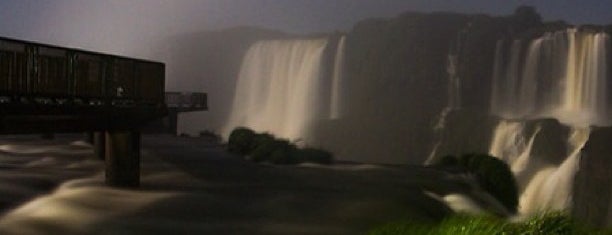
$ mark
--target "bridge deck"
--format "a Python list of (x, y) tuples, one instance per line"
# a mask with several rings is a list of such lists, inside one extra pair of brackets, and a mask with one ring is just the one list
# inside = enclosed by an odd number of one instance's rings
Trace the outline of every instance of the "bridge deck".
[(164, 101), (165, 65), (161, 63), (49, 45), (5, 38), (0, 38), (0, 134), (15, 133), (81, 132), (85, 131), (96, 132), (95, 153), (98, 157), (106, 160), (106, 183), (111, 186), (130, 187), (138, 186), (140, 167), (140, 127), (149, 121), (165, 115), (167, 110)]
[(161, 63), (69, 48), (5, 38), (0, 38), (0, 134), (6, 133), (74, 132), (123, 129), (128, 130), (137, 129), (146, 122), (165, 115), (166, 111), (164, 95), (165, 65)]

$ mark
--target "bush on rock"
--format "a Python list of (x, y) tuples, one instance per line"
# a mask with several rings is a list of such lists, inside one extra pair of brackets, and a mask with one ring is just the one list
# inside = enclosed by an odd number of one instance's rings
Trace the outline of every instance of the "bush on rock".
[(257, 162), (269, 162), (275, 164), (297, 164), (305, 162), (309, 162), (321, 164), (331, 164), (333, 161), (333, 156), (330, 152), (323, 150), (311, 148), (300, 149), (295, 145), (287, 140), (279, 139), (268, 133), (258, 133), (245, 127), (237, 127), (230, 135), (228, 142), (228, 151), (237, 154), (244, 156), (248, 156), (250, 160)]
[(230, 135), (228, 141), (228, 151), (232, 153), (242, 155), (249, 154), (252, 149), (254, 138), (256, 133), (248, 128), (240, 127), (233, 130)]

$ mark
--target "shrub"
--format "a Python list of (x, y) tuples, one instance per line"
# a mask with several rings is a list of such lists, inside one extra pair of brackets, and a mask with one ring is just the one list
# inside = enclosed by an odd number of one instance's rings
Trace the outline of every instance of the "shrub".
[(236, 154), (245, 155), (249, 155), (251, 160), (258, 162), (270, 162), (276, 164), (296, 164), (304, 162), (311, 162), (323, 164), (329, 164), (333, 162), (333, 157), (331, 153), (327, 151), (311, 148), (299, 149), (293, 144), (286, 140), (276, 138), (272, 135), (267, 133), (256, 133), (248, 128), (240, 127), (231, 132), (228, 142), (228, 151)]
[(278, 140), (274, 139), (271, 135), (267, 134), (258, 134), (255, 138), (253, 144), (253, 150), (250, 155), (252, 160), (256, 162), (261, 162), (270, 160), (271, 154), (278, 148), (289, 143), (286, 141)]
[(287, 142), (283, 142), (283, 143), (278, 145), (275, 150), (271, 153), (270, 158), (270, 162), (271, 162), (275, 164), (296, 164), (300, 162), (295, 156), (297, 151), (299, 151), (296, 147), (296, 146)]
[(253, 148), (253, 143), (255, 135), (255, 132), (247, 128), (242, 127), (238, 127), (231, 132), (228, 141), (228, 151), (232, 153), (243, 155), (249, 154)]
[(257, 148), (257, 147), (261, 145), (269, 142), (275, 140), (275, 137), (272, 135), (268, 133), (258, 133), (253, 136), (253, 140), (250, 147), (253, 150)]

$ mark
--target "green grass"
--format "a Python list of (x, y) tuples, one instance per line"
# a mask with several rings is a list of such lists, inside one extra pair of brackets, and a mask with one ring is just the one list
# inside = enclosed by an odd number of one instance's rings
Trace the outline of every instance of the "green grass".
[(437, 224), (418, 223), (412, 222), (400, 222), (390, 223), (374, 229), (367, 233), (370, 235), (471, 235), (565, 235), (612, 234), (612, 231), (593, 229), (577, 222), (565, 213), (561, 212), (550, 212), (532, 217), (522, 222), (513, 223), (497, 217), (486, 215), (475, 216), (471, 215), (454, 215), (444, 220)]

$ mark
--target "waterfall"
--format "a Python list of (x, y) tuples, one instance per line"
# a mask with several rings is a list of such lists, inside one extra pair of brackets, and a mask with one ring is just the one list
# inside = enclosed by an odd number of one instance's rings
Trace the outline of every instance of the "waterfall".
[(443, 139), (441, 138), (442, 132), (446, 125), (446, 120), (448, 116), (452, 111), (460, 108), (461, 104), (460, 80), (457, 74), (458, 64), (458, 55), (452, 52), (447, 55), (447, 69), (448, 77), (447, 90), (448, 98), (446, 107), (442, 110), (438, 117), (433, 129), (434, 133), (438, 134), (438, 141), (434, 146), (427, 159), (425, 163), (427, 165), (431, 164), (434, 162), (438, 149), (442, 143)]
[(491, 111), (495, 114), (499, 115), (503, 117), (512, 118), (516, 118), (516, 109), (517, 87), (521, 78), (519, 74), (521, 57), (520, 56), (522, 42), (519, 40), (513, 40), (510, 50), (510, 58), (506, 67), (504, 67), (505, 63), (504, 59), (505, 59), (503, 48), (503, 42), (498, 42), (496, 56), (496, 65), (494, 69), (494, 73), (492, 93)]
[(454, 54), (449, 54), (447, 59), (448, 61), (447, 68), (447, 72), (449, 76), (448, 88), (448, 105), (446, 105), (452, 110), (461, 108), (461, 87), (460, 80), (458, 76), (458, 59), (459, 61), (458, 55)]
[(295, 140), (305, 138), (307, 128), (317, 116), (321, 78), (321, 70), (324, 51), (327, 44), (327, 39), (313, 39), (309, 40), (282, 40), (260, 41), (251, 46), (244, 58), (237, 83), (232, 112), (224, 130), (226, 138), (234, 127), (245, 126), (261, 132), (270, 132), (280, 137)]
[(341, 101), (343, 86), (344, 70), (345, 48), (345, 44), (346, 36), (342, 36), (339, 40), (335, 57), (334, 62), (334, 66), (332, 78), (332, 91), (331, 95), (330, 108), (330, 119), (337, 119), (341, 118), (342, 113), (341, 109), (342, 99)]
[(501, 106), (503, 105), (503, 101), (502, 97), (501, 92), (506, 90), (502, 85), (503, 79), (505, 78), (504, 74), (505, 70), (504, 63), (505, 56), (504, 55), (504, 41), (500, 40), (496, 43), (496, 48), (494, 60), (494, 64), (492, 82), (492, 86), (490, 104), (490, 113), (500, 115), (503, 111)]
[(457, 74), (458, 55), (450, 53), (447, 57), (447, 72), (448, 76), (447, 89), (447, 103), (446, 107), (442, 110), (434, 127), (434, 131), (438, 131), (444, 129), (446, 123), (446, 119), (449, 113), (454, 110), (459, 109), (461, 100), (460, 95), (460, 80)]
[(573, 127), (567, 141), (568, 154), (564, 161), (558, 166), (547, 164), (542, 164), (533, 158), (531, 151), (533, 146), (534, 141), (541, 129), (538, 125), (530, 135), (527, 131), (523, 122), (502, 120), (495, 129), (489, 153), (507, 162), (516, 176), (520, 194), (519, 205), (519, 212), (523, 215), (528, 215), (547, 210), (563, 210), (570, 209), (572, 205), (573, 179), (578, 169), (580, 157), (580, 151), (588, 140), (590, 133), (590, 128)]
[[(565, 31), (549, 33), (530, 41), (514, 40), (508, 48), (506, 41), (499, 41), (497, 45), (492, 89), (491, 108), (492, 113), (507, 119), (548, 117), (557, 119), (563, 123), (573, 126), (607, 125), (606, 94), (607, 61), (606, 54), (609, 38), (606, 33), (598, 33), (583, 31), (576, 29), (569, 29)], [(510, 58), (506, 60), (507, 53)]]
[(490, 148), (489, 153), (505, 161), (511, 165), (516, 159), (525, 149), (525, 145), (526, 139), (524, 135), (524, 123), (519, 122), (501, 121), (500, 122), (494, 131), (493, 138)]
[(590, 132), (590, 128), (573, 128), (568, 139), (569, 154), (565, 161), (557, 167), (551, 166), (544, 167), (536, 173), (536, 174), (528, 184), (520, 197), (520, 212), (523, 214), (531, 214), (547, 210), (567, 210), (572, 208), (572, 200), (574, 179), (575, 175), (579, 168), (580, 156), (580, 151), (589, 139)]
[[(519, 211), (523, 214), (531, 214), (546, 210), (566, 210), (572, 207), (573, 180), (578, 169), (580, 160), (580, 152), (589, 138), (591, 125), (608, 125), (606, 105), (607, 52), (608, 34), (599, 33), (572, 28), (564, 31), (550, 32), (532, 40), (515, 40), (508, 42), (501, 40), (497, 42), (490, 112), (502, 118), (494, 132), (490, 147), (490, 153), (508, 163), (516, 177), (521, 191)], [(540, 126), (528, 133), (525, 127), (527, 119), (554, 118), (571, 129), (566, 145), (568, 150), (564, 161), (558, 165), (546, 164), (537, 158), (547, 156), (533, 156), (531, 151), (534, 140), (540, 131)]]
[(534, 141), (542, 128), (538, 125), (531, 134), (527, 131), (523, 122), (501, 120), (494, 131), (493, 138), (490, 145), (489, 152), (491, 155), (499, 158), (507, 163), (510, 167), (516, 178), (520, 188), (528, 182), (531, 176), (527, 169), (529, 167), (534, 164), (531, 158), (531, 152)]
[(536, 39), (529, 45), (529, 52), (527, 56), (520, 81), (520, 85), (517, 85), (517, 96), (518, 100), (516, 110), (518, 116), (527, 116), (535, 112), (536, 106), (536, 99), (537, 85), (537, 80), (539, 76), (540, 62), (543, 39)]
[(606, 73), (607, 67), (606, 54), (607, 34), (603, 33), (593, 34), (578, 34), (574, 28), (568, 32), (569, 36), (569, 52), (566, 75), (564, 82), (564, 89), (562, 93), (563, 101), (563, 106), (559, 109), (560, 114), (568, 118), (576, 119), (583, 122), (592, 120), (597, 121), (602, 119), (600, 115), (605, 114), (606, 90)]

